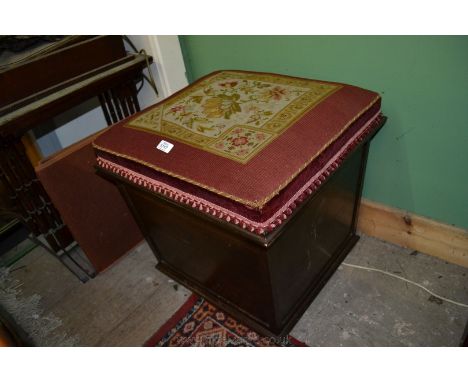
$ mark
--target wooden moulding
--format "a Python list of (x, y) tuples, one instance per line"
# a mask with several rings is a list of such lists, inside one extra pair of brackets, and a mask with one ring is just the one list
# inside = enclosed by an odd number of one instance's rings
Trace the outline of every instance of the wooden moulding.
[(456, 264), (468, 268), (468, 231), (449, 225), (445, 224), (401, 210), (364, 199), (362, 199), (359, 215), (358, 224), (358, 230), (368, 235), (408, 248), (430, 255), (437, 257), (448, 262)]
[(37, 144), (35, 139), (32, 134), (26, 134), (22, 136), (21, 140), (25, 148), (26, 154), (30, 161), (33, 166), (35, 166), (39, 163), (42, 158), (42, 156), (38, 148), (37, 149)]

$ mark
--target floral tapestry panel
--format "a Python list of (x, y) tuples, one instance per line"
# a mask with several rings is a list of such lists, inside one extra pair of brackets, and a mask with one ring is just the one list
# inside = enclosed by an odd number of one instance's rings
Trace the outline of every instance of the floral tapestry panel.
[(228, 71), (223, 71), (212, 75), (152, 108), (130, 121), (126, 126), (153, 132), (210, 152), (245, 164), (289, 127), (305, 113), (341, 87), (341, 85), (320, 82), (277, 75)]

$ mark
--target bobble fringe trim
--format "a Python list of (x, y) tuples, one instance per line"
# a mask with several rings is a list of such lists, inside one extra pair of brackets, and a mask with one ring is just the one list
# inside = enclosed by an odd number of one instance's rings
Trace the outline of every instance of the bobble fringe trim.
[(205, 200), (183, 192), (127, 169), (97, 155), (97, 163), (102, 168), (108, 170), (137, 184), (165, 196), (170, 199), (187, 204), (203, 212), (241, 227), (249, 231), (260, 235), (264, 235), (272, 231), (287, 220), (297, 206), (310, 197), (327, 179), (332, 174), (339, 168), (341, 164), (355, 148), (381, 121), (382, 115), (379, 113), (347, 146), (324, 167), (320, 173), (318, 173), (301, 188), (290, 200), (290, 201), (265, 222), (261, 223), (255, 222), (237, 214), (216, 205)]

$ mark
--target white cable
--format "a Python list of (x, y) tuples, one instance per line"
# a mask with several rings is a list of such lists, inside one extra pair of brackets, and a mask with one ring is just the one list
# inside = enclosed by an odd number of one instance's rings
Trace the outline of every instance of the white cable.
[(468, 305), (463, 303), (458, 302), (444, 297), (437, 294), (428, 289), (422, 285), (415, 282), (394, 274), (379, 269), (356, 265), (343, 262), (341, 264), (349, 267), (359, 269), (378, 272), (404, 281), (416, 286), (422, 289), (428, 293), (440, 299), (453, 304), (467, 308), (468, 308)]

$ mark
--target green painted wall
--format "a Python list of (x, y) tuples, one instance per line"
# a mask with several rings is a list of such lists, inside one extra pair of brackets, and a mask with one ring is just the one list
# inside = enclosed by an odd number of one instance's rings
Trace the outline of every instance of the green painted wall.
[(190, 81), (212, 71), (220, 69), (239, 69), (278, 72), (285, 74), (349, 83), (380, 92), (383, 97), (383, 110), (390, 120), (372, 142), (363, 195), (369, 199), (468, 229), (468, 37), (434, 36), (419, 37), (415, 36), (181, 36), (181, 42)]

